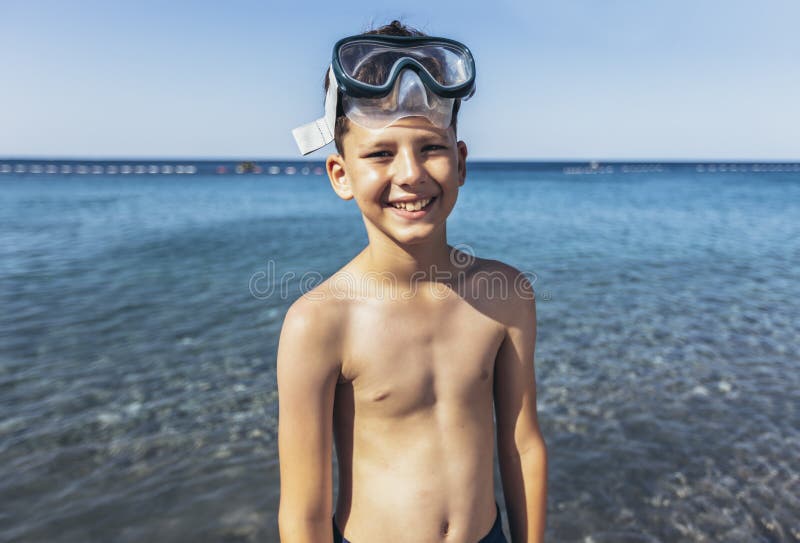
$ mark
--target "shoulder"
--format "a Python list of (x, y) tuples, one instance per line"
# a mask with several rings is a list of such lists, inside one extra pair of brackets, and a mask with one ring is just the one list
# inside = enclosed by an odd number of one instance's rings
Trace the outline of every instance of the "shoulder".
[(346, 312), (340, 300), (326, 294), (327, 287), (321, 285), (299, 297), (288, 309), (281, 329), (277, 352), (277, 368), (279, 395), (286, 397), (316, 395), (334, 386), (341, 371), (343, 339), (343, 331), (346, 320)]
[(470, 275), (473, 281), (485, 280), (487, 285), (497, 287), (498, 290), (492, 289), (488, 294), (514, 305), (527, 305), (526, 302), (535, 302), (535, 294), (531, 280), (531, 275), (501, 261), (476, 257)]
[(299, 336), (316, 341), (330, 341), (340, 336), (346, 321), (348, 309), (347, 299), (338, 292), (335, 286), (335, 275), (307, 292), (303, 293), (289, 308), (284, 319), (284, 335)]
[(532, 284), (533, 274), (522, 271), (515, 267), (498, 260), (480, 258), (476, 257), (470, 273), (471, 278), (470, 282), (480, 293), (480, 297), (486, 301), (492, 309), (497, 319), (505, 324), (522, 323), (535, 319), (535, 292)]

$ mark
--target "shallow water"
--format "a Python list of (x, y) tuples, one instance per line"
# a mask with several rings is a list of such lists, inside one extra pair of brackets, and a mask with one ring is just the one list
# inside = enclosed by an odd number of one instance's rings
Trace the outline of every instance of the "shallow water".
[[(0, 179), (0, 427), (0, 541), (277, 541), (278, 473), (276, 435), (275, 353), (282, 316), (305, 282), (329, 275), (359, 251), (366, 239), (355, 205), (337, 200), (323, 177), (209, 176), (147, 178), (10, 176)], [(800, 542), (800, 416), (798, 412), (800, 323), (800, 173), (695, 174), (685, 171), (633, 174), (567, 175), (520, 169), (472, 169), (448, 227), (449, 242), (470, 247), (480, 256), (501, 259), (535, 276), (538, 322), (536, 361), (540, 420), (549, 451), (548, 540), (560, 542)], [(497, 474), (497, 500), (504, 505)]]

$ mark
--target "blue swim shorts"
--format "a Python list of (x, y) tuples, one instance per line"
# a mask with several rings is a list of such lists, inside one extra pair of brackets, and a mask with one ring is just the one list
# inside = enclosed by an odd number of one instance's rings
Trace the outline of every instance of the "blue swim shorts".
[[(501, 514), (500, 513), (499, 505), (495, 501), (497, 511), (496, 520), (488, 533), (476, 543), (508, 543), (502, 530)], [(332, 520), (334, 537), (334, 543), (351, 543), (346, 539), (345, 539), (336, 524), (335, 515), (334, 515)]]

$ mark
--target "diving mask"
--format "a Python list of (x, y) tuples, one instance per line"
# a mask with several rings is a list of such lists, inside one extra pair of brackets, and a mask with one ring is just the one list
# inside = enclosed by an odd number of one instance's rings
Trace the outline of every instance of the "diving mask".
[(303, 156), (333, 141), (339, 91), (341, 92), (343, 113), (353, 122), (370, 129), (383, 128), (406, 116), (425, 116), (434, 125), (444, 129), (450, 125), (455, 99), (468, 100), (474, 92), (475, 67), (472, 55), (468, 48), (458, 42), (444, 38), (371, 35), (359, 35), (342, 39), (334, 45), (332, 62), (329, 71), (329, 84), (325, 102), (325, 116), (313, 122), (294, 129), (293, 135)]

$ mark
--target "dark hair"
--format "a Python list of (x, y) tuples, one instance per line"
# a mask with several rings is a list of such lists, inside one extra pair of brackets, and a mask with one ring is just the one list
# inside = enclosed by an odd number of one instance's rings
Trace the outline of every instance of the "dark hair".
[[(418, 30), (403, 24), (397, 20), (393, 20), (390, 24), (374, 29), (363, 32), (364, 35), (414, 36), (417, 37), (427, 36), (426, 34)], [(337, 152), (344, 157), (342, 140), (349, 128), (349, 120), (343, 113), (341, 92), (337, 90), (337, 104), (336, 119), (334, 133), (334, 141)], [(457, 129), (457, 115), (460, 108), (461, 100), (457, 98), (454, 103), (450, 127), (451, 125), (455, 133)], [(330, 83), (329, 73), (326, 71), (324, 86), (326, 94)], [(438, 69), (438, 65), (432, 64), (426, 67), (435, 74)], [(375, 78), (381, 79), (378, 74), (370, 74)]]

